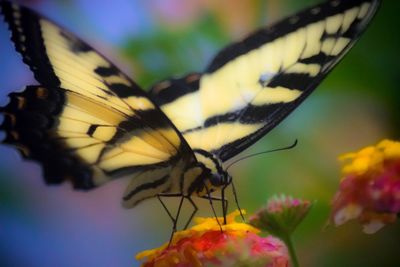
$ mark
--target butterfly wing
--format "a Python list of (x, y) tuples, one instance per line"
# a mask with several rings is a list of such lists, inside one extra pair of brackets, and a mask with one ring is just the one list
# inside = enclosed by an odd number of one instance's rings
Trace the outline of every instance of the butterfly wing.
[(137, 173), (138, 179), (133, 179), (124, 200), (132, 204), (161, 192), (168, 191), (171, 186), (171, 179), (166, 178), (179, 159), (189, 160), (193, 157), (191, 151), (177, 130), (161, 110), (151, 101), (143, 90), (101, 55), (75, 36), (29, 9), (2, 0), (0, 5), (5, 21), (9, 26), (16, 49), (22, 56), (25, 63), (30, 67), (41, 86), (28, 86), (23, 92), (10, 94), (10, 103), (0, 110), (6, 116), (0, 128), (6, 132), (6, 137), (3, 142), (17, 146), (25, 157), (40, 161), (43, 166), (45, 179), (49, 183), (59, 183), (65, 180), (71, 180), (76, 188), (89, 189), (113, 179)]
[(164, 81), (154, 86), (151, 91), (155, 100), (182, 133), (192, 149), (204, 149), (217, 155), (225, 162), (254, 143), (278, 124), (311, 93), (354, 44), (376, 12), (379, 0), (353, 0), (349, 1), (331, 0), (303, 11), (276, 24), (260, 30), (249, 36), (240, 42), (232, 44), (221, 51), (202, 74), (192, 73), (183, 78)]

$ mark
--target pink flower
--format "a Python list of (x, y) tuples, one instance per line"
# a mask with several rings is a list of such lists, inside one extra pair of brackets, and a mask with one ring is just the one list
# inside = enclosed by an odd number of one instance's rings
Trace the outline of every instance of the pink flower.
[(309, 200), (296, 199), (292, 197), (281, 194), (281, 195), (271, 197), (268, 201), (265, 207), (259, 210), (255, 215), (250, 218), (250, 224), (260, 229), (268, 232), (272, 234), (281, 238), (288, 235), (292, 234), (298, 225), (305, 217), (308, 213), (311, 207), (311, 204)]
[(394, 141), (384, 140), (375, 146), (367, 147), (357, 152), (345, 154), (339, 158), (345, 162), (342, 170), (343, 174), (339, 189), (333, 201), (332, 216), (332, 220), (335, 225), (340, 225), (352, 219), (357, 219), (363, 224), (365, 233), (374, 233), (380, 229), (386, 224), (396, 221), (397, 214), (400, 213), (400, 143)]
[[(231, 266), (288, 267), (289, 261), (286, 248), (283, 242), (273, 237), (261, 237), (257, 235), (259, 230), (247, 224), (235, 222), (235, 219), (240, 213), (237, 211), (227, 216), (227, 224), (222, 226), (222, 233), (215, 218), (196, 218), (197, 225), (187, 230), (176, 232), (170, 245), (165, 244), (159, 248), (142, 252), (135, 257), (139, 260), (145, 260), (142, 267), (170, 267), (174, 266), (183, 267), (218, 266)], [(222, 224), (222, 218), (218, 218)]]
[(291, 236), (292, 234), (299, 224), (305, 217), (308, 213), (311, 207), (311, 204), (309, 200), (296, 199), (292, 197), (283, 194), (279, 195), (275, 195), (268, 200), (266, 206), (257, 211), (250, 219), (250, 224), (279, 238), (285, 243), (289, 251), (290, 257), (292, 261), (292, 266), (297, 267), (299, 266), (299, 264)]

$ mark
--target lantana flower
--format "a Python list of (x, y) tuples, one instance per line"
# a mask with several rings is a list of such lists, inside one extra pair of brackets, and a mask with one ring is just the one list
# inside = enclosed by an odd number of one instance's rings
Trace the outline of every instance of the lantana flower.
[(299, 265), (292, 241), (291, 235), (308, 213), (312, 205), (310, 201), (295, 198), (283, 194), (279, 195), (276, 195), (270, 198), (265, 206), (258, 211), (250, 219), (250, 224), (279, 238), (285, 243), (289, 250), (290, 256), (294, 267), (300, 266)]
[(339, 157), (344, 163), (342, 170), (343, 176), (341, 180), (339, 189), (333, 201), (332, 214), (331, 218), (335, 225), (340, 225), (352, 219), (357, 219), (363, 226), (364, 233), (374, 233), (380, 229), (386, 224), (395, 222), (397, 216), (400, 212), (400, 142), (384, 140), (374, 146), (370, 146), (362, 149), (360, 151), (346, 154)]
[(216, 218), (195, 218), (196, 225), (187, 230), (179, 231), (175, 233), (170, 244), (167, 243), (160, 247), (152, 250), (148, 250), (137, 254), (136, 259), (144, 261), (142, 267), (185, 267), (218, 266), (285, 267), (289, 267), (289, 261), (286, 247), (284, 243), (278, 239), (270, 236), (266, 237), (261, 237), (257, 235), (260, 231), (248, 224), (235, 222), (235, 220), (240, 214), (239, 210), (227, 215), (227, 225), (221, 225), (222, 231), (219, 225), (223, 223), (223, 218), (218, 218), (220, 224), (217, 223)]
[(276, 236), (280, 237), (283, 235), (291, 235), (298, 225), (305, 217), (308, 213), (311, 207), (311, 202), (307, 200), (298, 199), (288, 196), (282, 194), (280, 195), (276, 195), (270, 198), (267, 202), (266, 206), (259, 210), (255, 215), (250, 218), (250, 224), (258, 228), (268, 232)]

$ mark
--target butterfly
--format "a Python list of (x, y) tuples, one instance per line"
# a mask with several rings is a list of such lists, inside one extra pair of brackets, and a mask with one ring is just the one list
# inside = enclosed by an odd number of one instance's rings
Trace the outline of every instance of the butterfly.
[(191, 200), (192, 196), (204, 197), (231, 184), (232, 180), (223, 164), (253, 144), (276, 126), (301, 103), (321, 82), (350, 49), (364, 31), (376, 12), (379, 4), (379, 0), (331, 0), (307, 9), (268, 27), (264, 27), (240, 41), (231, 44), (218, 53), (204, 71), (162, 81), (145, 91), (101, 54), (73, 34), (30, 9), (7, 1), (0, 1), (1, 12), (11, 32), (11, 40), (40, 85), (28, 85), (23, 91), (9, 94), (10, 102), (0, 109), (4, 117), (0, 129), (6, 133), (3, 143), (15, 146), (24, 158), (37, 161), (41, 164), (45, 181), (49, 184), (59, 184), (65, 181), (71, 182), (75, 189), (90, 190), (115, 179), (127, 177), (130, 181), (122, 198), (124, 207), (134, 207), (144, 200), (162, 195), (179, 196)]

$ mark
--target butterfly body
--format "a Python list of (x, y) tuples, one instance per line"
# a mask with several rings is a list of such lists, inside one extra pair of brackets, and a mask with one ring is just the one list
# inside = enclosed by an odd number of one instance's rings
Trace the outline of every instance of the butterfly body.
[(168, 79), (156, 84), (147, 93), (102, 55), (73, 34), (28, 8), (5, 1), (0, 1), (1, 12), (11, 32), (11, 37), (16, 49), (33, 72), (40, 86), (27, 86), (23, 92), (10, 94), (10, 103), (0, 109), (5, 118), (0, 127), (7, 134), (3, 142), (17, 147), (25, 158), (35, 160), (42, 164), (45, 181), (50, 184), (58, 184), (70, 180), (75, 188), (87, 190), (119, 178), (127, 177), (131, 179), (123, 196), (123, 206), (134, 207), (143, 200), (163, 194), (179, 195), (184, 197), (205, 196), (230, 184), (233, 180), (224, 168), (225, 163), (257, 141), (277, 125), (311, 93), (355, 43), (376, 12), (379, 0), (332, 0), (300, 12), (271, 26), (265, 27), (220, 51), (203, 72), (189, 74), (181, 78)]
[(223, 167), (223, 163), (217, 156), (210, 153), (204, 150), (199, 149), (194, 150), (194, 152), (197, 160), (197, 164), (202, 170), (203, 179), (200, 175), (197, 179), (198, 181), (195, 192), (196, 192), (198, 196), (203, 196), (207, 195), (208, 191), (213, 192), (225, 187), (231, 183), (231, 177)]

